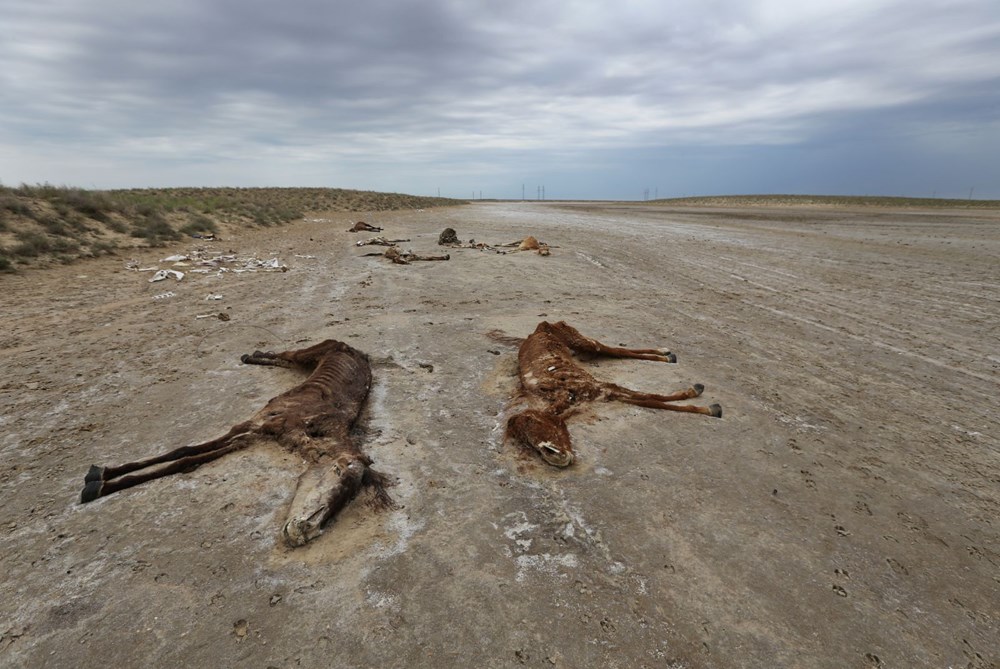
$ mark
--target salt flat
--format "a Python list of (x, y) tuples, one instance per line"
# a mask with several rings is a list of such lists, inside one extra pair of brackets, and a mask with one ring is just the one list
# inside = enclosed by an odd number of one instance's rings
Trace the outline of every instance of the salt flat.
[[(119, 256), (2, 278), (5, 372), (0, 385), (0, 452), (9, 472), (2, 486), (0, 663), (6, 666), (503, 667), (992, 667), (1000, 660), (1000, 418), (1000, 216), (997, 212), (833, 207), (715, 208), (527, 201), (366, 215), (417, 253), (438, 253), (437, 234), (451, 226), (461, 238), (500, 244), (532, 234), (553, 247), (551, 256), (452, 249), (450, 261), (396, 266), (353, 245), (363, 235), (344, 232), (358, 214), (317, 214), (293, 226), (242, 233), (209, 248), (285, 263), (288, 272), (188, 273), (182, 282), (150, 283)], [(76, 502), (89, 464), (115, 464), (217, 436), (302, 378), (293, 371), (241, 366), (241, 353), (301, 347), (330, 337), (370, 353), (375, 379), (360, 437), (379, 469), (395, 478), (396, 511), (377, 513), (356, 502), (319, 539), (303, 549), (284, 549), (278, 534), (303, 463), (274, 444), (262, 444), (204, 467), (80, 506)], [(516, 347), (489, 335), (526, 336), (540, 320), (564, 320), (605, 343), (673, 349), (679, 364), (603, 359), (586, 364), (597, 377), (660, 393), (704, 382), (706, 400), (724, 405), (722, 420), (606, 404), (570, 422), (578, 458), (570, 469), (555, 471), (502, 441), (502, 413), (516, 385)], [(143, 267), (194, 248), (194, 240), (137, 256)]]

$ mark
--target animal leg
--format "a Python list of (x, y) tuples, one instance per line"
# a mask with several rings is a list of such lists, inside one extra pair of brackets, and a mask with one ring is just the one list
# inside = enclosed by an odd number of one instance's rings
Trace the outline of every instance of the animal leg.
[(326, 340), (318, 344), (302, 349), (293, 349), (277, 353), (256, 351), (254, 353), (241, 356), (241, 361), (246, 364), (287, 367), (300, 367), (316, 365), (322, 357), (333, 351), (346, 350), (348, 346), (335, 340)]
[(595, 339), (584, 336), (575, 328), (562, 321), (551, 326), (551, 331), (571, 349), (579, 353), (585, 353), (612, 357), (631, 358), (673, 363), (677, 361), (676, 355), (663, 349), (634, 349), (609, 346)]
[[(121, 490), (152, 480), (187, 471), (249, 445), (250, 438), (256, 433), (250, 428), (238, 432), (236, 428), (247, 428), (246, 423), (233, 428), (226, 436), (198, 445), (183, 447), (165, 454), (115, 467), (104, 468), (92, 465), (85, 478), (85, 485), (81, 495), (81, 503), (86, 503)], [(149, 471), (140, 472), (154, 465), (166, 463), (166, 465)], [(139, 470), (138, 474), (126, 475)]]
[(507, 436), (536, 450), (547, 463), (559, 467), (566, 467), (573, 463), (574, 457), (569, 433), (565, 421), (561, 416), (533, 409), (528, 409), (513, 416), (508, 420), (506, 430)]
[(407, 258), (411, 261), (445, 261), (450, 260), (450, 254), (441, 255), (435, 256), (419, 256), (414, 254)]
[(354, 455), (341, 455), (331, 463), (327, 461), (311, 465), (301, 477), (283, 531), (284, 540), (291, 547), (301, 546), (320, 535), (325, 524), (355, 496), (363, 483), (367, 466), (362, 459)]
[(690, 388), (667, 395), (640, 392), (614, 384), (601, 384), (607, 400), (616, 400), (644, 407), (674, 411), (698, 413), (718, 417), (722, 416), (721, 404), (713, 404), (707, 407), (701, 406), (672, 404), (675, 402), (700, 396), (705, 388), (702, 384), (695, 384)]

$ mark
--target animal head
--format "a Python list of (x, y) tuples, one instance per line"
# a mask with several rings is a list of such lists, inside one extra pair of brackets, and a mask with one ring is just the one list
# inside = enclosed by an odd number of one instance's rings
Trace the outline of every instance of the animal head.
[(567, 467), (574, 462), (575, 456), (573, 452), (569, 433), (565, 422), (560, 416), (536, 410), (527, 410), (510, 417), (507, 426), (507, 436), (534, 449), (548, 464), (558, 467)]

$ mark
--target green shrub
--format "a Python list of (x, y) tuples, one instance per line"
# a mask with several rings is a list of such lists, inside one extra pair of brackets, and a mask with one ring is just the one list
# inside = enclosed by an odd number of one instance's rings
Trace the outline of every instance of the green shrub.
[(53, 235), (66, 236), (71, 234), (66, 225), (64, 219), (61, 218), (55, 215), (50, 214), (39, 218), (38, 222), (46, 231)]
[(11, 253), (16, 257), (34, 257), (46, 252), (50, 249), (50, 244), (47, 236), (35, 231), (19, 231), (15, 236), (18, 242), (16, 246), (11, 249)]
[(163, 244), (168, 241), (175, 240), (181, 237), (181, 234), (172, 228), (172, 227), (163, 215), (158, 212), (143, 218), (133, 224), (133, 228), (130, 234), (134, 237), (145, 239), (149, 244), (154, 246)]
[(77, 212), (72, 212), (70, 216), (66, 217), (65, 221), (67, 225), (75, 231), (80, 232), (92, 232), (94, 229), (87, 225), (87, 218)]
[(187, 235), (210, 233), (217, 232), (217, 226), (214, 220), (200, 213), (192, 216), (190, 221), (180, 228), (180, 232)]
[(31, 208), (23, 199), (13, 195), (0, 196), (0, 209), (16, 214), (27, 217), (32, 218), (34, 214)]
[(113, 200), (103, 192), (89, 191), (78, 188), (64, 188), (57, 194), (55, 200), (66, 205), (86, 217), (101, 221), (107, 220), (109, 214), (117, 208)]
[(90, 251), (93, 256), (107, 255), (113, 255), (117, 249), (117, 244), (111, 241), (100, 240), (90, 243)]
[(103, 223), (107, 226), (106, 227), (116, 233), (123, 234), (129, 232), (129, 226), (119, 218), (110, 218)]

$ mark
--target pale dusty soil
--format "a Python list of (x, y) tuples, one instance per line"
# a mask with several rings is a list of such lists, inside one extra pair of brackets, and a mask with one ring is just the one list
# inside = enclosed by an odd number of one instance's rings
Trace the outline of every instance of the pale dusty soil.
[[(963, 667), (995, 667), (1000, 660), (1000, 214), (987, 212), (775, 209), (739, 210), (509, 203), (362, 216), (419, 253), (436, 253), (439, 231), (454, 226), (462, 239), (507, 243), (531, 233), (556, 247), (551, 257), (453, 250), (451, 261), (401, 266), (361, 255), (347, 229), (357, 213), (248, 233), (213, 247), (285, 261), (289, 272), (189, 276), (179, 283), (147, 283), (148, 274), (126, 271), (123, 256), (0, 278), (4, 372), (0, 382), (0, 449), (7, 474), (0, 490), (0, 665), (14, 667)], [(277, 540), (302, 462), (268, 442), (203, 467), (80, 506), (76, 501), (89, 464), (115, 464), (217, 436), (302, 378), (293, 371), (240, 365), (240, 353), (300, 347), (327, 338), (342, 339), (372, 355), (375, 380), (360, 438), (380, 469), (396, 478), (397, 510), (378, 513), (356, 502), (313, 545), (288, 551)], [(707, 402), (723, 403), (722, 420), (611, 404), (570, 422), (579, 462), (555, 471), (502, 444), (498, 422), (515, 383), (516, 348), (487, 336), (492, 329), (523, 337), (542, 319), (563, 320), (610, 344), (670, 347), (680, 357), (677, 366), (628, 359), (587, 363), (595, 375), (637, 388), (666, 392), (702, 381)], [(193, 247), (188, 243), (139, 255), (143, 266)], [(222, 311), (232, 320), (194, 317)]]

